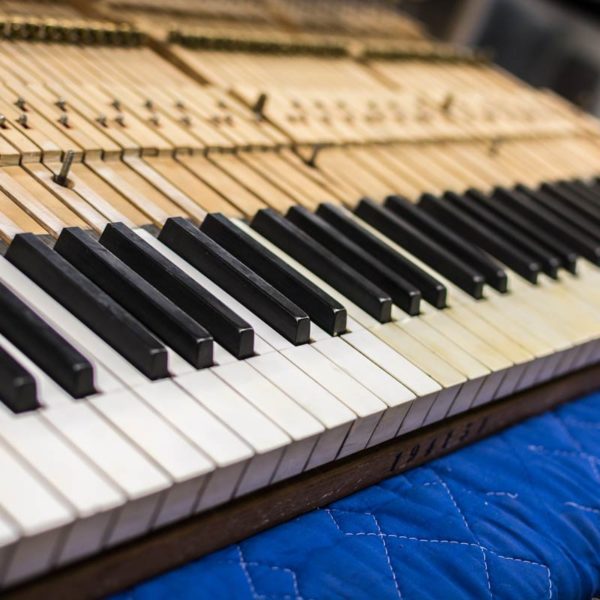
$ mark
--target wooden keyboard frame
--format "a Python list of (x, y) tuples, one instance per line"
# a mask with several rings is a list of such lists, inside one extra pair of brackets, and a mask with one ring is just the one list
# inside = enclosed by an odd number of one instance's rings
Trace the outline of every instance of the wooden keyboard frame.
[(246, 496), (75, 564), (3, 592), (4, 600), (30, 600), (96, 598), (114, 593), (267, 529), (365, 488), (382, 480), (439, 457), (521, 421), (600, 388), (600, 363), (590, 367), (424, 428)]

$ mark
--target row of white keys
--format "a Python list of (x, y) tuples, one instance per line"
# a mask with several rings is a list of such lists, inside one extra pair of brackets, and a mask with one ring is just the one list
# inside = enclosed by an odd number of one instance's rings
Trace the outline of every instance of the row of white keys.
[(212, 371), (267, 417), (280, 425), (291, 438), (291, 442), (285, 450), (285, 454), (272, 480), (277, 481), (295, 475), (304, 471), (312, 455), (333, 451), (332, 461), (339, 450), (341, 442), (335, 435), (335, 429), (330, 430), (265, 377), (246, 360), (217, 367)]
[[(222, 291), (218, 287), (148, 233), (142, 230), (139, 234), (174, 263), (231, 306), (254, 327), (258, 338), (267, 334), (267, 340), (299, 369), (293, 370), (276, 354), (267, 354), (258, 350), (258, 356), (246, 361), (256, 368), (298, 402), (306, 404), (308, 395), (305, 390), (310, 389), (313, 397), (310, 409), (330, 430), (336, 429), (336, 439), (344, 439), (343, 432), (346, 424), (342, 419), (352, 418), (347, 411), (340, 410), (339, 403), (332, 402), (334, 395), (351, 409), (358, 417), (346, 439), (345, 446), (339, 455), (346, 455), (363, 448), (373, 440), (380, 440), (388, 434), (394, 417), (400, 426), (402, 410), (395, 410), (388, 416), (390, 405), (372, 392), (371, 388), (361, 385), (362, 373), (351, 368), (358, 366), (358, 356), (352, 358), (348, 349), (336, 355), (339, 360), (344, 357), (343, 364), (338, 364), (323, 353), (317, 354), (313, 345), (296, 347), (284, 339), (263, 322)], [(393, 408), (411, 393), (396, 380), (395, 390), (397, 400), (391, 404)], [(333, 459), (329, 450), (326, 454), (314, 453), (309, 466), (315, 466)], [(361, 368), (367, 368), (367, 363), (361, 362)], [(312, 324), (313, 334), (319, 330)], [(287, 379), (279, 374), (286, 371)], [(307, 379), (304, 373), (308, 374), (314, 381)], [(368, 365), (370, 371), (376, 365)], [(354, 359), (351, 367), (348, 361)], [(386, 373), (382, 372), (384, 382)], [(349, 368), (344, 368), (344, 364), (348, 364)], [(317, 334), (322, 337), (322, 331)]]
[[(73, 526), (61, 552), (55, 556), (55, 564), (63, 564), (94, 551), (96, 544), (114, 544), (145, 533), (151, 528), (160, 503), (168, 504), (162, 493), (171, 487), (171, 481), (164, 471), (151, 462), (138, 448), (136, 444), (122, 435), (95, 411), (91, 408), (87, 400), (75, 401), (34, 364), (6, 341), (2, 340), (3, 346), (32, 374), (38, 387), (39, 399), (44, 408), (31, 414), (49, 426), (71, 449), (69, 461), (65, 457), (66, 452), (64, 444), (62, 455), (58, 450), (56, 436), (47, 436), (35, 450), (45, 459), (31, 464), (57, 493), (73, 502), (76, 521), (84, 517), (88, 517), (82, 524)], [(107, 480), (125, 501), (119, 508), (118, 515), (110, 521), (110, 530), (104, 528), (108, 523), (103, 516), (91, 517), (116, 500), (103, 483)], [(83, 495), (71, 495), (71, 486), (89, 484), (93, 500)], [(11, 422), (25, 422), (25, 416), (11, 415)], [(125, 392), (115, 392), (104, 396), (109, 397)], [(19, 438), (15, 436), (13, 440), (15, 447)], [(27, 437), (21, 443), (27, 443)]]
[[(94, 345), (83, 349), (84, 354), (91, 357), (95, 367), (102, 368), (102, 361), (108, 360), (120, 378), (122, 389), (90, 399), (90, 404), (130, 440), (139, 447), (167, 473), (172, 483), (156, 519), (156, 526), (187, 516), (201, 502), (200, 498), (206, 474), (214, 470), (214, 463), (192, 445), (127, 389), (123, 389), (129, 382), (127, 377), (133, 370), (138, 376), (133, 382), (138, 385), (151, 383), (123, 358), (104, 348)], [(36, 294), (39, 290), (30, 280), (17, 276), (9, 264), (5, 271), (13, 284), (22, 286), (27, 292), (27, 300), (37, 312), (46, 317), (50, 314), (55, 320), (50, 323), (55, 326), (61, 321), (70, 333), (85, 334), (84, 327), (61, 306), (40, 294)], [(70, 398), (65, 392), (44, 377), (52, 394), (46, 392), (41, 395), (47, 400), (57, 398)], [(129, 533), (116, 531), (111, 538), (111, 544), (120, 541)], [(87, 342), (94, 342), (94, 333)]]
[(537, 306), (543, 301), (545, 310), (560, 315), (560, 322), (564, 324), (565, 331), (575, 346), (580, 346), (580, 351), (572, 365), (574, 369), (588, 365), (596, 353), (600, 337), (600, 323), (597, 306), (590, 304), (587, 298), (578, 296), (573, 289), (562, 281), (555, 281), (544, 277), (537, 288), (523, 281), (519, 281), (519, 286), (523, 291), (523, 295), (531, 305)]
[[(385, 361), (387, 371), (401, 381), (419, 397), (428, 396), (441, 390), (441, 386), (408, 360), (401, 353), (393, 352), (389, 355), (389, 347), (375, 335), (367, 333), (376, 330), (390, 330), (396, 334), (397, 329), (393, 323), (382, 325), (377, 321), (325, 282), (317, 277), (310, 271), (290, 257), (243, 222), (235, 221), (236, 225), (260, 242), (267, 248), (344, 305), (348, 311), (348, 333), (340, 337), (346, 341), (352, 340), (351, 344), (367, 356), (393, 356), (399, 368), (391, 371), (389, 361)], [(368, 352), (362, 350), (360, 346), (368, 341), (369, 348)], [(364, 335), (353, 335), (360, 332)], [(376, 364), (381, 364), (378, 360)]]
[(196, 512), (222, 504), (232, 498), (244, 473), (255, 456), (252, 448), (189, 394), (171, 380), (161, 380), (137, 389), (136, 393), (153, 409), (201, 450), (215, 463), (216, 468), (212, 473), (194, 510)]
[[(255, 332), (255, 358), (232, 362), (212, 368), (212, 372), (239, 394), (237, 415), (241, 415), (242, 410), (253, 418), (238, 419), (232, 414), (220, 415), (226, 424), (237, 423), (240, 430), (247, 441), (252, 440), (253, 447), (258, 451), (261, 444), (268, 441), (269, 436), (255, 433), (270, 431), (263, 425), (261, 429), (248, 426), (259, 417), (252, 408), (257, 409), (275, 424), (279, 430), (285, 432), (288, 449), (278, 447), (278, 452), (286, 454), (279, 462), (274, 462), (276, 455), (263, 456), (263, 472), (259, 473), (255, 470), (248, 471), (238, 489), (238, 494), (249, 492), (276, 480), (301, 472), (313, 458), (326, 462), (334, 459), (340, 451), (355, 418), (354, 414), (319, 386), (314, 386), (317, 396), (314, 400), (305, 393), (297, 394), (296, 390), (300, 391), (299, 382), (306, 384), (305, 375), (291, 363), (284, 362), (288, 376), (284, 380), (273, 382), (273, 375), (282, 367), (277, 350), (295, 348), (291, 344), (240, 303), (145, 230), (136, 230), (139, 235), (189, 276), (229, 306), (252, 326)], [(207, 400), (201, 387), (202, 381), (210, 378), (203, 372), (175, 379), (202, 402)], [(223, 410), (216, 392), (212, 412)], [(267, 472), (264, 466), (271, 464), (275, 467), (271, 479), (266, 480)], [(211, 379), (207, 382), (213, 388), (218, 384)], [(197, 381), (196, 386), (190, 386), (189, 381)], [(242, 409), (241, 396), (247, 404)], [(295, 415), (296, 419), (290, 419), (290, 415)], [(257, 393), (260, 389), (267, 394)]]
[[(101, 365), (105, 360), (121, 380), (121, 387), (129, 386), (134, 390), (141, 385), (146, 390), (151, 382), (109, 347), (104, 348), (102, 342), (91, 332), (64, 309), (50, 298), (29, 280), (7, 263), (6, 271), (13, 281), (27, 291), (29, 301), (37, 301), (32, 307), (45, 317), (53, 317), (51, 324), (58, 328), (59, 322), (69, 328), (62, 333), (76, 333), (80, 342), (85, 343), (84, 354), (95, 358), (95, 365)], [(130, 437), (137, 443), (142, 444), (143, 448), (151, 455), (157, 450), (154, 446), (158, 439), (141, 437), (137, 434), (143, 434), (143, 428), (136, 432), (130, 431)], [(170, 498), (158, 519), (159, 523), (174, 519), (177, 512), (167, 514), (176, 498)], [(113, 400), (111, 405), (106, 407), (106, 418), (123, 419), (122, 411)], [(202, 497), (196, 505), (203, 506), (211, 503), (210, 497), (216, 498), (220, 494), (227, 494), (227, 490), (217, 491), (211, 487), (207, 498)], [(129, 405), (129, 409), (141, 412), (140, 423), (153, 416), (144, 412), (144, 407), (134, 400)], [(257, 481), (264, 479), (256, 476), (256, 472), (260, 470), (258, 465), (253, 465), (247, 474), (247, 479)], [(168, 444), (162, 444), (166, 464), (170, 460)], [(179, 476), (176, 469), (171, 465), (172, 476), (177, 480)], [(100, 398), (98, 408), (104, 407), (105, 400)], [(195, 483), (190, 480), (189, 487), (193, 492)], [(284, 436), (278, 431), (279, 444)], [(183, 372), (193, 376), (195, 370)], [(242, 481), (240, 490), (247, 489)], [(176, 411), (169, 409), (170, 415), (175, 415)], [(268, 430), (262, 422), (264, 433)], [(192, 498), (188, 497), (186, 501), (192, 503)], [(128, 426), (132, 427), (133, 423), (128, 420)], [(134, 377), (129, 376), (134, 372)]]
[[(496, 351), (493, 340), (482, 336), (489, 336), (491, 332), (481, 327), (467, 327), (459, 315), (451, 315), (451, 308), (442, 311), (432, 308), (423, 300), (422, 305), (422, 315), (414, 318), (399, 316), (396, 326), (401, 327), (415, 339), (427, 346), (432, 352), (444, 360), (446, 364), (466, 377), (467, 381), (447, 414), (452, 415), (463, 411), (475, 405), (484, 403), (513, 392), (525, 369), (521, 364), (515, 369), (514, 361)], [(386, 242), (390, 241), (349, 212), (353, 219)], [(394, 249), (422, 267), (421, 263), (390, 242)], [(418, 365), (422, 368), (431, 363), (430, 359), (425, 359)], [(426, 269), (431, 274), (439, 278), (436, 273)], [(522, 350), (518, 356), (523, 363)], [(389, 344), (394, 336), (388, 336)], [(445, 377), (442, 372), (437, 377)], [(433, 422), (435, 416), (427, 422)], [(396, 309), (396, 316), (400, 311)]]
[[(16, 583), (32, 575), (42, 573), (49, 569), (53, 564), (75, 515), (73, 509), (52, 489), (46, 485), (0, 440), (0, 469), (4, 483), (0, 487), (0, 516), (7, 525), (3, 527), (6, 546), (0, 553), (3, 557), (4, 563), (0, 581), (4, 585)], [(19, 539), (14, 539), (15, 529)]]
[[(556, 353), (560, 348), (550, 342), (534, 323), (528, 323), (528, 315), (522, 309), (521, 303), (514, 294), (500, 294), (487, 286), (485, 300), (476, 300), (458, 288), (438, 273), (360, 219), (354, 217), (361, 225), (395, 250), (435, 277), (446, 286), (449, 292), (449, 308), (446, 313), (466, 328), (473, 327), (472, 315), (480, 318), (493, 329), (484, 328), (479, 331), (487, 336), (494, 334), (494, 337), (487, 337), (488, 344), (493, 344), (497, 333), (497, 348), (509, 354), (509, 359), (513, 356), (515, 343), (523, 348), (531, 355), (531, 359), (527, 364), (527, 371), (520, 374), (520, 379), (514, 386), (514, 390), (520, 390), (520, 381), (526, 381), (533, 385), (554, 375), (558, 363)], [(514, 362), (521, 363), (523, 358), (522, 352), (517, 351)], [(548, 371), (540, 367), (540, 362), (551, 367)], [(507, 337), (512, 343), (502, 344)], [(454, 306), (465, 309), (453, 311)]]
[[(450, 332), (444, 331), (443, 327), (436, 327), (421, 317), (408, 317), (395, 307), (391, 315), (396, 317), (395, 324), (405, 332), (425, 345), (436, 355), (443, 358), (447, 363), (452, 365), (466, 379), (452, 404), (444, 414), (450, 414), (453, 409), (456, 413), (468, 410), (481, 394), (484, 384), (488, 390), (491, 382), (495, 384), (492, 394), (494, 394), (499, 383), (496, 373), (492, 374), (489, 368), (464, 349), (468, 341), (461, 335), (455, 339)], [(437, 420), (435, 415), (429, 413), (426, 424)], [(442, 326), (446, 323), (441, 321)]]
[(237, 496), (268, 485), (273, 479), (291, 439), (276, 423), (268, 418), (208, 368), (175, 379), (175, 383), (190, 394), (198, 402), (240, 436), (255, 451), (255, 456), (245, 469), (241, 480), (238, 484), (234, 493)]
[(342, 339), (338, 337), (333, 337), (322, 331), (323, 335), (318, 335), (319, 339), (312, 343), (312, 347), (340, 368), (349, 374), (358, 378), (363, 386), (384, 402), (388, 408), (382, 416), (369, 441), (368, 446), (372, 446), (386, 441), (395, 437), (403, 424), (412, 403), (416, 398), (414, 393)]
[[(206, 277), (144, 230), (138, 230), (138, 234), (191, 277), (232, 308), (253, 326), (257, 338), (272, 345), (273, 350), (266, 352), (257, 351), (257, 355), (245, 361), (301, 406), (324, 426), (326, 431), (309, 460), (307, 469), (334, 459), (337, 454), (346, 455), (366, 447), (378, 423), (386, 409), (386, 405), (358, 383), (345, 372), (340, 370), (309, 346), (294, 346)], [(233, 375), (231, 383), (242, 394), (252, 394), (251, 390), (245, 392), (235, 383), (241, 380), (235, 374), (234, 367), (229, 365), (229, 369), (217, 369), (217, 373)], [(293, 437), (298, 435), (280, 420), (276, 421)], [(332, 451), (331, 444), (334, 440), (340, 444), (336, 451)], [(267, 412), (273, 419), (277, 415)], [(251, 386), (250, 382), (243, 385)]]
[[(519, 294), (500, 294), (495, 290), (488, 290), (487, 301), (494, 306), (498, 313), (505, 314), (509, 310), (509, 318), (519, 323), (522, 328), (531, 331), (549, 347), (553, 349), (559, 359), (552, 374), (553, 378), (569, 370), (574, 358), (579, 350), (569, 339), (557, 324), (557, 316), (547, 314), (542, 307), (533, 308)], [(552, 363), (556, 362), (551, 359)]]
[[(242, 222), (234, 221), (241, 229), (253, 237), (303, 275), (344, 305), (348, 311), (348, 332), (339, 338), (370, 360), (382, 373), (386, 373), (415, 395), (416, 399), (412, 401), (405, 418), (398, 433), (404, 433), (422, 425), (434, 405), (441, 407), (440, 414), (451, 405), (465, 379), (449, 367), (453, 379), (451, 385), (447, 385), (447, 379), (442, 386), (435, 377), (426, 373), (422, 365), (414, 366), (410, 356), (406, 358), (406, 345), (410, 347), (416, 354), (421, 351), (430, 357), (431, 353), (417, 341), (404, 334), (393, 323), (382, 325), (329, 285)], [(439, 367), (431, 362), (426, 366), (431, 369)], [(439, 363), (440, 359), (434, 357), (433, 363)], [(403, 348), (402, 342), (408, 342)], [(319, 336), (317, 344), (323, 337)]]
[[(343, 352), (334, 353), (331, 357), (324, 352), (317, 354), (318, 342), (330, 337), (312, 323), (312, 338), (317, 337), (317, 342), (308, 346), (295, 347), (288, 342), (276, 344), (282, 354), (313, 379), (348, 406), (362, 420), (356, 422), (346, 440), (345, 446), (339, 456), (344, 456), (364, 447), (365, 442), (369, 445), (388, 439), (394, 423), (398, 425), (397, 432), (409, 407), (395, 408), (400, 404), (414, 398), (414, 393), (372, 362), (361, 360), (365, 357), (354, 347), (345, 347)], [(291, 385), (293, 372), (287, 380), (279, 374), (289, 370), (289, 365), (285, 365), (278, 356), (269, 354), (247, 360), (278, 385), (288, 384), (284, 391), (300, 402), (306, 402), (306, 385), (310, 385), (315, 394), (319, 394), (319, 389), (295, 370), (297, 385)], [(419, 394), (427, 396), (414, 405), (406, 425), (411, 429), (419, 426), (429, 411), (433, 398), (432, 394), (441, 388), (431, 379), (401, 357), (396, 356), (400, 361), (391, 369), (394, 374), (403, 371), (418, 380), (415, 387)], [(169, 249), (161, 248), (161, 243), (146, 232), (139, 232), (142, 236), (175, 263), (217, 295), (230, 302), (229, 298), (216, 286), (201, 275), (194, 273), (194, 269)], [(378, 371), (382, 381), (394, 384), (389, 393), (379, 395), (370, 387), (362, 386), (363, 376), (373, 378), (373, 370)], [(445, 390), (438, 405), (449, 407), (456, 395), (458, 387), (452, 390)], [(313, 457), (309, 466), (315, 466), (327, 460)], [(324, 410), (328, 397), (319, 400), (319, 406)], [(248, 318), (252, 325), (256, 323), (257, 317), (251, 314)], [(269, 327), (263, 323), (255, 329), (263, 331)], [(396, 399), (391, 401), (392, 392)], [(324, 396), (321, 388), (319, 396)]]
[[(43, 404), (62, 410), (47, 410), (42, 413), (49, 420), (102, 470), (119, 484), (133, 503), (125, 509), (107, 540), (108, 545), (114, 544), (143, 533), (149, 529), (187, 516), (199, 506), (214, 503), (217, 495), (223, 493), (219, 484), (210, 488), (212, 499), (204, 500), (202, 493), (206, 476), (214, 471), (214, 463), (172, 428), (160, 417), (129, 391), (124, 390), (90, 398), (87, 403), (77, 403), (5, 340), (5, 345), (36, 378)], [(82, 554), (81, 542), (77, 539), (65, 552), (61, 562)], [(157, 475), (168, 490), (160, 500), (156, 495)], [(88, 426), (95, 435), (81, 437), (81, 431)], [(127, 447), (130, 442), (139, 448), (150, 460), (144, 459), (136, 449)], [(219, 444), (231, 441), (231, 436), (220, 435)], [(168, 473), (168, 477), (162, 474), (152, 465), (152, 461), (159, 465), (163, 473)], [(236, 479), (225, 499), (230, 498), (237, 483)], [(90, 405), (102, 414), (103, 420), (90, 409)], [(167, 411), (172, 417), (175, 413), (170, 406)], [(119, 436), (115, 430), (120, 429), (124, 437)]]
[[(581, 259), (578, 266), (578, 275), (566, 274), (561, 278), (562, 283), (574, 294), (581, 300), (585, 302), (593, 311), (597, 319), (600, 312), (600, 267)], [(600, 361), (600, 345), (597, 340), (594, 344), (595, 348), (590, 355), (588, 360), (588, 364), (593, 364)]]
[[(468, 347), (470, 355), (477, 356), (482, 364), (489, 370), (489, 374), (482, 383), (481, 387), (471, 406), (488, 402), (493, 398), (497, 398), (512, 392), (526, 369), (526, 364), (516, 364), (510, 359), (496, 350), (493, 346), (486, 341), (485, 334), (490, 332), (481, 327), (481, 323), (477, 323), (475, 330), (466, 327), (458, 320), (453, 319), (448, 313), (453, 310), (440, 311), (431, 307), (424, 302), (422, 307), (421, 316), (424, 321), (451, 339), (462, 339), (463, 347)], [(449, 415), (460, 413), (462, 409), (456, 402), (449, 411)], [(521, 352), (531, 361), (531, 356), (525, 352)]]
[(149, 457), (167, 473), (172, 483), (155, 518), (154, 526), (160, 526), (180, 519), (191, 514), (198, 503), (209, 473), (214, 470), (214, 464), (207, 456), (194, 446), (140, 399), (130, 391), (124, 390), (91, 398), (87, 401), (109, 422), (131, 440)]
[(37, 411), (19, 416), (0, 416), (0, 439), (11, 448), (44, 483), (49, 488), (57, 491), (74, 513), (72, 524), (54, 557), (58, 566), (95, 553), (102, 548), (105, 536), (110, 527), (116, 511), (125, 503), (126, 499), (123, 493), (107, 478), (85, 460), (83, 456), (72, 448), (43, 418)]
[[(98, 398), (94, 400), (97, 410), (104, 409), (104, 416), (112, 422), (115, 427), (126, 426), (129, 430), (124, 432), (152, 458), (162, 458), (159, 462), (170, 474), (175, 482), (182, 477), (175, 465), (171, 463), (171, 446), (161, 437), (150, 437), (144, 434), (145, 430), (142, 426), (134, 429), (136, 423), (149, 422), (149, 427), (158, 426), (163, 434), (169, 436), (173, 435), (169, 428), (158, 422), (135, 397), (131, 402), (123, 402), (129, 411), (135, 411), (137, 422), (113, 399)], [(69, 332), (76, 331), (81, 342), (80, 333), (91, 333), (86, 343), (93, 343), (95, 335), (84, 327), (62, 307), (47, 296), (29, 280), (7, 263), (6, 271), (15, 284), (27, 289), (29, 301), (35, 300), (34, 308), (45, 317), (53, 317), (52, 325), (58, 326), (58, 323), (69, 324)], [(210, 488), (208, 498), (201, 497), (197, 503), (193, 494), (197, 492), (198, 482), (194, 480), (192, 469), (186, 489), (181, 481), (177, 487), (177, 491), (171, 490), (158, 517), (159, 524), (181, 517), (186, 502), (191, 506), (201, 507), (211, 504), (211, 496), (216, 499), (219, 494), (228, 494), (226, 490)], [(109, 357), (111, 366), (121, 380), (122, 387), (131, 386), (135, 390), (139, 386), (147, 387), (151, 382), (136, 370), (119, 355), (111, 355), (111, 349), (101, 348), (106, 354), (95, 355), (100, 344), (93, 344), (91, 352), (86, 346), (84, 353), (92, 356), (96, 365), (100, 365)], [(260, 456), (245, 474), (245, 479), (240, 482), (239, 491), (248, 491), (261, 483), (267, 484), (273, 476), (279, 460), (275, 460), (270, 471), (270, 463), (275, 457)], [(269, 420), (263, 418), (256, 430), (269, 440)], [(281, 454), (286, 441), (290, 441), (279, 429), (275, 436), (280, 447), (277, 452)], [(175, 435), (175, 443), (180, 446), (187, 443)], [(178, 505), (177, 494), (186, 497)], [(132, 370), (138, 375), (132, 379), (129, 375)], [(115, 535), (115, 540), (120, 542), (121, 536)], [(245, 419), (244, 426), (252, 421)], [(168, 409), (171, 415), (175, 414), (172, 409)], [(187, 373), (193, 375), (196, 371)]]
[[(74, 515), (72, 526), (59, 548), (49, 557), (42, 558), (38, 555), (48, 548), (37, 545), (31, 550), (31, 561), (13, 563), (7, 575), (7, 582), (16, 581), (25, 576), (34, 573), (37, 565), (63, 564), (95, 552), (101, 548), (112, 516), (110, 513), (124, 502), (125, 498), (118, 488), (110, 483), (95, 469), (90, 466), (79, 454), (66, 444), (65, 440), (42, 417), (48, 410), (68, 407), (75, 401), (42, 371), (7, 340), (2, 338), (1, 343), (10, 354), (27, 369), (36, 382), (38, 397), (44, 409), (17, 416), (7, 409), (0, 413), (0, 439), (10, 446), (31, 469), (37, 471), (38, 477), (46, 481), (53, 494), (62, 498)], [(52, 535), (48, 530), (47, 537)]]

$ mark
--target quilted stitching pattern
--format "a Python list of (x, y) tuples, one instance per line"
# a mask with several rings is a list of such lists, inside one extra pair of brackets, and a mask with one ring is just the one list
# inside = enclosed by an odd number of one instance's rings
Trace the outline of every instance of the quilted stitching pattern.
[(347, 498), (147, 582), (118, 596), (113, 600), (162, 598), (187, 599), (319, 600), (336, 598), (423, 600), (476, 598), (496, 600), (588, 600), (600, 590), (600, 392), (521, 424), (505, 432), (405, 474), (397, 476)]

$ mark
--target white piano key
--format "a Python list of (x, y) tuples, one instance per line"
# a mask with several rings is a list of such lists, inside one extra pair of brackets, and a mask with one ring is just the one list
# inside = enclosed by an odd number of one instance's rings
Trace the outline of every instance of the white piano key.
[[(412, 338), (410, 348), (406, 337), (403, 344), (412, 361), (443, 385), (448, 388), (457, 382), (457, 376), (463, 380), (456, 397), (451, 405), (442, 406), (439, 398), (435, 400), (436, 407), (431, 409), (423, 424), (432, 423), (446, 416), (452, 405), (460, 404), (463, 410), (467, 410), (474, 401), (485, 378), (490, 374), (490, 370), (455, 343), (452, 339), (440, 333), (423, 320), (410, 318), (403, 323), (396, 323), (397, 327)], [(452, 369), (443, 368), (442, 361)], [(419, 346), (413, 348), (415, 341)]]
[(287, 358), (344, 405), (355, 414), (353, 425), (338, 456), (343, 457), (365, 448), (372, 436), (386, 409), (386, 405), (359, 382), (350, 376), (309, 344), (305, 344), (280, 352)]
[(266, 355), (256, 356), (246, 360), (250, 364), (316, 418), (325, 426), (326, 430), (317, 443), (307, 466), (308, 469), (334, 460), (343, 447), (346, 439), (355, 421), (355, 414), (280, 353), (271, 353)]
[(343, 339), (372, 360), (397, 379), (418, 396), (423, 396), (440, 391), (442, 387), (431, 377), (397, 352), (367, 329), (342, 335)]
[(254, 455), (253, 450), (217, 418), (171, 380), (161, 380), (136, 389), (136, 393), (163, 418), (182, 433), (214, 462), (217, 468), (211, 475), (195, 508), (195, 512), (216, 506), (231, 499), (250, 460)]
[(81, 322), (4, 258), (0, 256), (0, 280), (4, 283), (79, 350), (93, 364), (96, 381), (96, 388), (102, 392), (108, 392), (123, 388), (126, 385), (131, 387), (149, 382), (147, 378)]
[(286, 447), (291, 441), (289, 437), (269, 419), (218, 377), (209, 368), (174, 379), (177, 383), (207, 409), (235, 432), (252, 447), (256, 454), (246, 469), (236, 491), (236, 496), (264, 487), (270, 483), (273, 478)]
[(2, 473), (2, 484), (0, 488), (0, 505), (18, 527), (21, 536), (12, 554), (4, 573), (3, 584), (14, 584), (27, 578), (45, 572), (53, 565), (68, 527), (75, 517), (74, 511), (57, 493), (43, 482), (6, 447), (4, 443), (0, 443), (0, 473)]
[(111, 546), (148, 532), (153, 524), (153, 519), (172, 482), (165, 472), (148, 459), (144, 454), (85, 402), (78, 402), (43, 411), (43, 416), (61, 434), (105, 474), (128, 497), (128, 502), (119, 513), (106, 540), (107, 545)]
[(174, 483), (164, 499), (154, 525), (156, 527), (178, 520), (191, 514), (198, 501), (209, 474), (214, 470), (214, 463), (194, 446), (140, 399), (130, 391), (120, 391), (112, 394), (90, 398), (88, 402), (167, 473)]
[(114, 511), (124, 503), (126, 498), (107, 478), (88, 462), (36, 413), (29, 413), (10, 420), (0, 420), (0, 437), (50, 487), (58, 491), (76, 512), (76, 520), (69, 530), (58, 557), (59, 565), (90, 555), (100, 550)]
[(363, 354), (374, 362), (413, 392), (418, 397), (411, 404), (399, 433), (400, 434), (406, 433), (421, 426), (434, 402), (442, 395), (443, 400), (449, 395), (454, 399), (455, 391), (444, 390), (438, 383), (399, 354), (371, 332), (365, 329), (342, 335), (342, 338)]
[(183, 375), (187, 373), (195, 371), (195, 367), (178, 354), (170, 347), (166, 344), (166, 348), (168, 359), (168, 369), (171, 376)]
[(237, 361), (238, 359), (226, 350), (219, 344), (213, 341), (213, 361), (215, 365), (222, 365)]
[(255, 332), (255, 353), (260, 354), (277, 349), (291, 347), (291, 343), (265, 323), (232, 296), (223, 290), (212, 281), (148, 232), (142, 229), (137, 229), (136, 233), (183, 271), (229, 307), (252, 326)]
[(246, 361), (241, 361), (213, 368), (212, 371), (277, 425), (291, 438), (292, 442), (286, 449), (272, 481), (278, 481), (300, 473), (304, 470), (314, 448), (318, 438), (325, 430), (323, 425), (256, 370)]
[(395, 437), (402, 424), (411, 404), (416, 398), (414, 393), (353, 347), (340, 338), (328, 336), (312, 344), (314, 348), (359, 382), (387, 405), (386, 409), (367, 445), (372, 446)]

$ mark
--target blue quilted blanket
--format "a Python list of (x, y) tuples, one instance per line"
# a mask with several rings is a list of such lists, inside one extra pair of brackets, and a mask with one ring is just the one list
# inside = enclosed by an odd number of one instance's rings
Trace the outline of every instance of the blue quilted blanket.
[(346, 598), (365, 599), (442, 600), (466, 599), (537, 600), (548, 599), (587, 600), (600, 591), (600, 392), (521, 424), (505, 432), (299, 518), (133, 588), (116, 599), (210, 599), (311, 600)]

